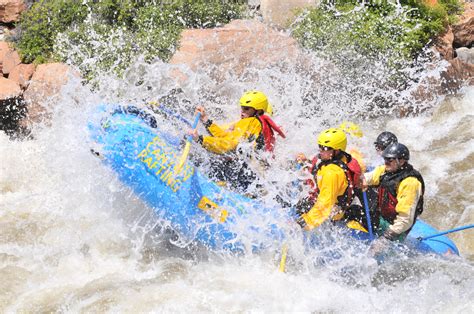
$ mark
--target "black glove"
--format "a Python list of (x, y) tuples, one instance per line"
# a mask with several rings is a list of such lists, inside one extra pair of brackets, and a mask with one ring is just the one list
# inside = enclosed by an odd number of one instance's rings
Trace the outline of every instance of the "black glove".
[(303, 230), (307, 225), (306, 222), (302, 216), (300, 215), (296, 220), (296, 221), (300, 226)]
[(208, 128), (209, 130), (209, 128), (213, 123), (214, 122), (210, 119), (207, 120), (207, 121), (203, 123), (207, 131)]
[(299, 200), (295, 207), (296, 207), (296, 213), (299, 217), (300, 216), (310, 211), (314, 204), (314, 200), (308, 197), (306, 197)]

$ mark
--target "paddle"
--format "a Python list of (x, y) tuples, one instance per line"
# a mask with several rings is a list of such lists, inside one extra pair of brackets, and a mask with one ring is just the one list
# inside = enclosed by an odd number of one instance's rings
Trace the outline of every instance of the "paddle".
[(357, 137), (359, 138), (363, 136), (363, 132), (361, 131), (360, 126), (352, 122), (344, 121), (339, 127), (341, 130), (351, 135), (352, 136)]
[[(192, 137), (191, 135), (188, 135), (186, 139), (186, 143), (183, 152), (179, 161), (175, 166), (174, 172), (177, 174), (180, 172), (184, 164), (185, 163), (191, 147)], [(195, 130), (199, 121), (201, 114), (202, 113), (198, 112), (195, 117), (194, 121), (192, 125), (192, 129)]]
[(169, 115), (190, 126), (192, 126), (192, 123), (188, 120), (182, 116), (175, 112), (167, 108), (166, 108), (157, 102), (155, 101), (151, 101), (147, 103), (153, 107), (151, 108), (156, 108), (161, 111), (168, 115)]
[(286, 260), (287, 259), (288, 245), (286, 244), (285, 243), (282, 247), (282, 254), (279, 266), (279, 271), (281, 272), (285, 272)]
[(371, 226), (370, 210), (369, 208), (367, 195), (366, 191), (363, 191), (363, 198), (365, 211), (367, 222), (369, 234), (369, 238), (371, 242), (374, 238), (373, 235), (372, 224)]
[(469, 225), (452, 229), (442, 232), (428, 236), (424, 237), (419, 237), (418, 240), (422, 241), (436, 237), (451, 233), (467, 229), (474, 228), (474, 224)]

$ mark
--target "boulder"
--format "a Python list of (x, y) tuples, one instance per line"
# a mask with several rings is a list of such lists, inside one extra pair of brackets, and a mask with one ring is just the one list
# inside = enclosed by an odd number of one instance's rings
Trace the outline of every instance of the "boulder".
[(295, 11), (299, 8), (313, 7), (317, 6), (320, 1), (308, 0), (288, 0), (284, 1), (278, 0), (261, 0), (260, 5), (260, 10), (263, 18), (265, 22), (275, 25), (279, 27), (286, 27), (290, 25), (293, 21), (295, 17)]
[(211, 68), (211, 75), (219, 81), (225, 78), (228, 73), (233, 73), (239, 76), (243, 75), (248, 67), (260, 69), (272, 66), (280, 66), (285, 63), (296, 63), (300, 54), (297, 42), (292, 38), (260, 22), (253, 20), (235, 20), (223, 27), (211, 29), (194, 29), (186, 30), (182, 33), (179, 50), (174, 54), (170, 61), (171, 64), (185, 64), (195, 71), (201, 67)]
[(62, 63), (50, 63), (38, 65), (23, 96), (26, 103), (28, 112), (25, 120), (22, 122), (24, 127), (28, 127), (35, 123), (42, 122), (48, 122), (49, 118), (48, 108), (56, 101), (61, 89), (68, 81), (70, 75), (79, 76), (74, 70), (67, 65)]
[(9, 50), (4, 56), (2, 64), (2, 70), (3, 74), (8, 75), (9, 75), (11, 70), (15, 67), (21, 63), (21, 61), (18, 52), (15, 50)]
[(17, 22), (19, 19), (20, 14), (25, 10), (26, 10), (26, 6), (24, 1), (22, 0), (0, 0), (0, 22), (3, 23), (10, 23)]
[(15, 82), (9, 79), (0, 76), (0, 129), (10, 135), (12, 135), (16, 133), (20, 130), (18, 122), (24, 117), (26, 111), (21, 98), (22, 91), (19, 85)]
[(424, 4), (430, 7), (435, 7), (438, 3), (438, 1), (436, 0), (423, 0)]
[(1, 106), (1, 102), (8, 99), (13, 98), (19, 97), (22, 93), (22, 91), (19, 84), (13, 80), (2, 77), (0, 77), (0, 104)]
[(7, 42), (4, 41), (0, 41), (0, 74), (4, 73), (3, 72), (3, 61), (5, 57), (5, 56), (8, 52), (12, 51), (12, 50)]
[(33, 64), (19, 64), (11, 70), (8, 78), (13, 81), (17, 82), (22, 89), (24, 90), (26, 89), (33, 74), (35, 70), (35, 65)]
[(472, 48), (462, 47), (455, 50), (457, 57), (458, 58), (465, 63), (474, 64), (474, 48)]
[(455, 94), (461, 87), (468, 85), (474, 85), (474, 65), (464, 62), (458, 57), (451, 60), (448, 60), (444, 70), (440, 72), (438, 76), (427, 76), (422, 79), (414, 90), (411, 92), (414, 102), (418, 103), (431, 102), (438, 98), (441, 95)]
[(448, 61), (449, 65), (445, 71), (441, 73), (441, 89), (443, 94), (455, 93), (458, 89), (464, 85), (474, 85), (474, 64), (469, 64), (464, 62), (458, 58)]
[(453, 45), (454, 35), (452, 30), (449, 26), (445, 31), (444, 33), (437, 37), (434, 41), (434, 47), (440, 54), (444, 59), (449, 60), (453, 59), (454, 57), (454, 52)]
[(474, 3), (466, 2), (464, 6), (464, 12), (461, 17), (458, 23), (453, 26), (453, 31), (454, 37), (453, 41), (454, 47), (472, 47), (474, 43)]

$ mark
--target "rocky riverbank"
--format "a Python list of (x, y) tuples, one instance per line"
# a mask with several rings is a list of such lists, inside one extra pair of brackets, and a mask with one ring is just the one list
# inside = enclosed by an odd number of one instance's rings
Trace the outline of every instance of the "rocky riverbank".
[[(311, 66), (310, 61), (294, 39), (279, 30), (291, 7), (308, 5), (307, 1), (290, 1), (284, 10), (274, 1), (262, 1), (253, 7), (262, 9), (259, 17), (251, 20), (235, 20), (225, 26), (211, 29), (190, 29), (182, 33), (179, 49), (170, 60), (170, 64), (179, 66), (170, 74), (170, 79), (176, 80), (178, 84), (187, 78), (180, 69), (181, 65), (194, 70), (205, 64), (215, 69), (212, 75), (218, 81), (224, 78), (226, 73), (234, 73), (239, 77), (246, 76), (245, 69), (250, 66), (255, 68), (278, 67), (303, 69)], [(54, 103), (55, 96), (70, 78), (79, 74), (66, 64), (56, 63), (42, 64), (37, 66), (33, 64), (22, 64), (18, 52), (4, 39), (15, 34), (14, 24), (27, 6), (23, 0), (2, 0), (0, 4), (0, 22), (2, 41), (0, 41), (0, 129), (12, 135), (26, 132), (31, 124), (47, 120), (48, 116), (47, 108)], [(441, 73), (441, 77), (431, 80), (428, 86), (418, 90), (414, 96), (422, 101), (424, 98), (455, 93), (461, 86), (474, 84), (474, 4), (466, 2), (464, 12), (457, 24), (447, 28), (445, 33), (435, 40), (433, 47), (448, 63), (447, 68)]]

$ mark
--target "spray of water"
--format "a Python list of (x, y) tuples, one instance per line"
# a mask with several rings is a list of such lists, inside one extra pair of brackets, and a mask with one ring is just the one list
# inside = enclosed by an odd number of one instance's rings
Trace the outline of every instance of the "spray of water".
[[(403, 251), (381, 266), (367, 254), (367, 248), (360, 244), (352, 244), (338, 231), (323, 227), (319, 232), (324, 249), (308, 250), (302, 243), (302, 235), (294, 231), (294, 237), (288, 241), (289, 250), (288, 273), (282, 274), (277, 271), (280, 243), (258, 256), (249, 252), (241, 256), (212, 253), (169, 232), (166, 221), (160, 220), (89, 150), (94, 144), (88, 135), (87, 124), (93, 118), (97, 104), (108, 103), (146, 107), (148, 101), (160, 99), (189, 120), (196, 105), (203, 104), (217, 121), (228, 122), (238, 119), (238, 99), (244, 90), (259, 89), (266, 93), (276, 110), (275, 119), (286, 131), (288, 139), (278, 143), (273, 168), (269, 170), (268, 186), (279, 192), (294, 180), (295, 173), (288, 169), (288, 163), (298, 151), (311, 155), (316, 153), (315, 139), (317, 132), (346, 120), (359, 124), (365, 134), (361, 139), (350, 138), (350, 146), (356, 146), (369, 156), (375, 154), (371, 142), (381, 130), (391, 130), (412, 150), (412, 163), (426, 176), (428, 205), (423, 217), (441, 230), (472, 221), (472, 184), (468, 179), (472, 169), (472, 88), (466, 88), (459, 97), (422, 104), (424, 113), (414, 117), (397, 118), (392, 115), (394, 108), (368, 107), (375, 94), (385, 94), (400, 100), (400, 91), (389, 87), (381, 90), (377, 83), (378, 65), (368, 65), (357, 80), (350, 79), (331, 62), (308, 54), (312, 66), (301, 68), (285, 65), (262, 69), (249, 67), (241, 78), (231, 74), (215, 79), (212, 67), (201, 67), (196, 73), (183, 66), (174, 66), (158, 61), (150, 63), (140, 57), (118, 77), (111, 72), (101, 73), (92, 86), (72, 79), (64, 88), (58, 100), (48, 106), (52, 116), (51, 125), (33, 128), (33, 139), (19, 142), (0, 134), (0, 225), (0, 292), (0, 308), (4, 311), (187, 311), (191, 309), (199, 311), (312, 311), (333, 312), (374, 310), (395, 312), (450, 311), (461, 312), (472, 308), (474, 268), (472, 264), (472, 233), (455, 235), (462, 253), (471, 259), (426, 256)], [(160, 124), (173, 134), (180, 136), (186, 131), (184, 126), (156, 114)], [(187, 75), (187, 81), (180, 81), (172, 75), (177, 68)], [(256, 224), (263, 218), (255, 217)]]

